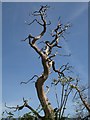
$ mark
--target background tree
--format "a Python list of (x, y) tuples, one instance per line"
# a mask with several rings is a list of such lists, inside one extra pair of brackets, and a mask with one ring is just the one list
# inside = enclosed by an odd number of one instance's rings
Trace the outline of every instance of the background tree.
[(90, 118), (90, 105), (88, 101), (88, 95), (87, 97), (88, 91), (89, 86), (88, 88), (86, 84), (86, 87), (85, 85), (81, 87), (80, 88), (78, 84), (76, 85), (71, 85), (73, 84), (69, 85), (74, 89), (76, 90), (74, 97), (75, 98), (73, 98), (77, 105), (74, 107), (76, 107), (76, 111), (78, 118), (84, 120), (84, 119), (88, 119), (89, 116)]

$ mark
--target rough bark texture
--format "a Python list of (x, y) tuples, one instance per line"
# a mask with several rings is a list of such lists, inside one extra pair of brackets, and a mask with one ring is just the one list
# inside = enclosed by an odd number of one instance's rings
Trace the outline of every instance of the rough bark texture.
[(49, 75), (49, 71), (50, 69), (46, 61), (45, 55), (43, 59), (42, 58), (42, 63), (44, 70), (43, 74), (38, 78), (35, 84), (37, 92), (38, 97), (43, 108), (45, 115), (45, 117), (50, 119), (54, 120), (54, 113), (53, 108), (52, 108), (50, 103), (44, 91), (44, 87), (43, 89), (44, 83), (47, 79)]

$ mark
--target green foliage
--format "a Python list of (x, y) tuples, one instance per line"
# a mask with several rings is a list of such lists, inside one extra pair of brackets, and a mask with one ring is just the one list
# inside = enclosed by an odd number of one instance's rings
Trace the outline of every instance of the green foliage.
[(31, 112), (25, 114), (19, 119), (22, 120), (33, 120), (34, 116), (31, 115)]

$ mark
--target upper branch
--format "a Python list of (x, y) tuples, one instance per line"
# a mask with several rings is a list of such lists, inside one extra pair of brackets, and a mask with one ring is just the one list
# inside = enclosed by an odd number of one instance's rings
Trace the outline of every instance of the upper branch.
[(62, 35), (63, 38), (63, 34), (68, 28), (69, 27), (72, 25), (68, 24), (67, 24), (63, 26), (62, 25), (61, 23), (58, 23), (57, 27), (53, 30), (52, 31), (51, 36), (56, 38), (53, 39), (55, 40), (52, 40), (51, 44), (56, 43), (54, 44), (58, 44), (59, 40), (59, 39)]
[(36, 22), (40, 24), (38, 25), (41, 25), (43, 28), (42, 32), (37, 36), (33, 38), (35, 39), (32, 40), (32, 44), (33, 44), (39, 39), (43, 36), (46, 31), (46, 27), (47, 25), (45, 17), (46, 17), (46, 12), (49, 7), (50, 6), (44, 5), (46, 6), (41, 6), (41, 8), (37, 11), (36, 11), (31, 15), (36, 16), (40, 16), (42, 23), (41, 23), (37, 20), (35, 19)]
[(62, 48), (59, 44), (59, 40), (62, 35), (63, 38), (63, 33), (68, 29), (66, 28), (70, 27), (70, 24), (63, 25), (65, 26), (63, 28), (61, 23), (60, 22), (54, 30), (53, 30), (51, 35), (53, 35), (51, 36), (55, 38), (50, 42), (51, 41), (46, 41), (42, 43), (45, 43), (46, 47), (45, 45), (45, 53), (46, 55), (50, 55), (52, 51), (52, 50), (54, 47), (58, 48)]
[(32, 13), (33, 16), (39, 16), (41, 20), (41, 22), (36, 19), (35, 19), (30, 23), (28, 24), (30, 25), (36, 21), (37, 23), (43, 27), (43, 29), (40, 34), (36, 36), (32, 36), (30, 33), (29, 36), (24, 40), (22, 41), (26, 41), (28, 38), (30, 46), (41, 56), (45, 55), (44, 54), (38, 47), (35, 43), (44, 35), (46, 31), (47, 26), (48, 25), (52, 24), (50, 22), (47, 24), (46, 19), (45, 19), (47, 14), (46, 13), (46, 12), (49, 7), (50, 6), (44, 5), (46, 6), (41, 6), (41, 8), (39, 10)]

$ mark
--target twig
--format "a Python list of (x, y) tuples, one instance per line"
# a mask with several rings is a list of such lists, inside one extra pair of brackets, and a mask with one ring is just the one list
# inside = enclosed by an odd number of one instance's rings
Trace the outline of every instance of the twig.
[(53, 60), (52, 65), (52, 67), (55, 72), (58, 73), (59, 77), (61, 74), (64, 78), (64, 73), (62, 71), (61, 73), (59, 69), (58, 71), (55, 67), (55, 62)]
[(54, 88), (56, 100), (58, 108), (59, 108), (59, 103), (58, 96), (56, 90), (56, 85), (54, 85), (55, 90)]
[(38, 78), (38, 75), (34, 75), (33, 77), (26, 82), (22, 82), (19, 84), (27, 84), (28, 83), (36, 77)]
[(30, 25), (36, 21), (39, 25), (43, 26), (42, 22), (41, 24), (37, 19), (35, 19), (31, 22), (27, 24)]

